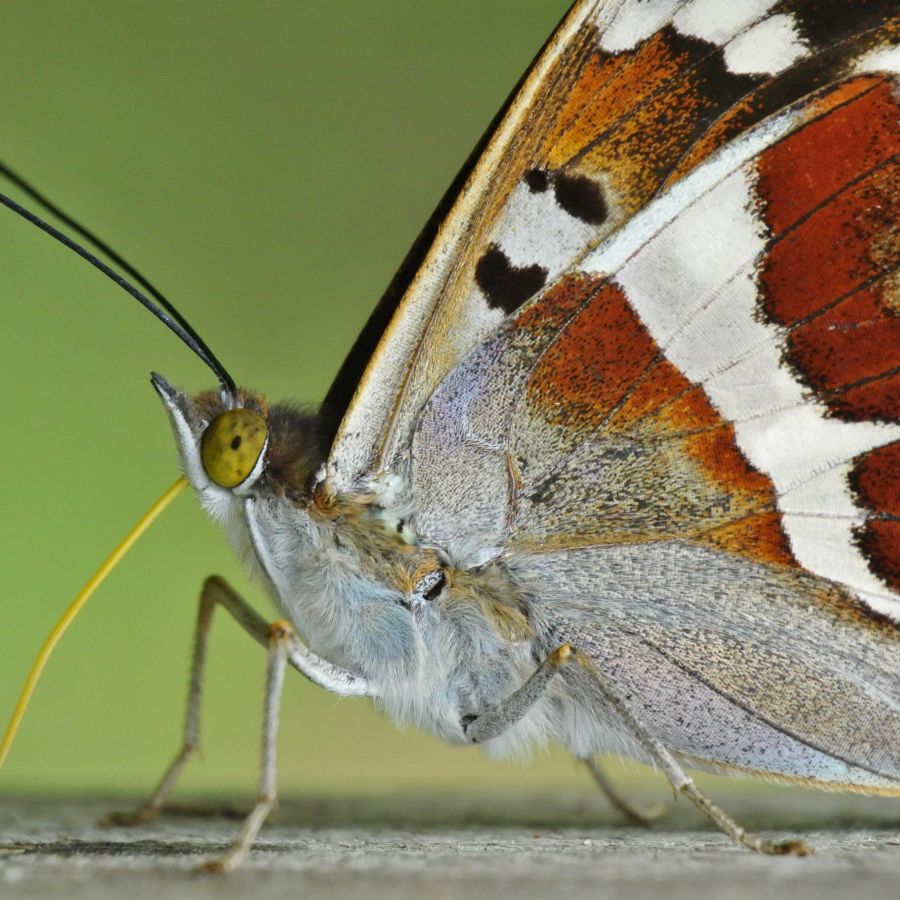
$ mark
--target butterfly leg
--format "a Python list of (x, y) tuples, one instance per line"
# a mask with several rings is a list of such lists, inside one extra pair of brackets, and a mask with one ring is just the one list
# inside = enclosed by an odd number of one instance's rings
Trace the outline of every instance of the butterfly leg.
[(584, 763), (595, 783), (610, 804), (626, 818), (637, 825), (648, 826), (668, 813), (667, 806), (660, 804), (645, 810), (641, 810), (631, 804), (620, 795), (599, 763), (592, 757), (584, 757), (579, 760)]
[(285, 671), (292, 643), (294, 642), (292, 630), (288, 622), (275, 622), (269, 628), (268, 656), (260, 778), (258, 799), (231, 847), (222, 857), (204, 863), (202, 868), (208, 872), (223, 873), (233, 870), (245, 859), (262, 825), (276, 803), (276, 744), (281, 697)]
[[(198, 752), (203, 679), (209, 637), (213, 614), (217, 601), (216, 592), (211, 578), (205, 582), (200, 596), (192, 652), (188, 696), (183, 731), (182, 746), (165, 772), (158, 785), (134, 813), (111, 813), (106, 818), (107, 824), (124, 825), (137, 825), (150, 821), (162, 811), (170, 794), (187, 763)], [(251, 608), (246, 607), (251, 614), (257, 615)]]
[(546, 657), (522, 686), (505, 700), (493, 706), (477, 717), (465, 717), (463, 723), (466, 736), (472, 743), (480, 743), (500, 735), (520, 720), (544, 693), (554, 677), (574, 659), (576, 653), (570, 644), (563, 644)]
[[(170, 794), (188, 761), (196, 754), (199, 746), (199, 736), (203, 678), (209, 637), (213, 614), (216, 606), (222, 606), (248, 634), (264, 646), (270, 647), (270, 624), (220, 576), (210, 576), (204, 583), (199, 600), (192, 655), (187, 706), (184, 724), (182, 745), (157, 787), (135, 813), (111, 813), (106, 820), (108, 824), (133, 825), (148, 822), (162, 811)], [(371, 692), (365, 680), (318, 657), (291, 636), (287, 649), (287, 662), (315, 683), (335, 693), (347, 696), (366, 696)]]
[(805, 842), (795, 839), (779, 842), (769, 840), (746, 830), (712, 801), (700, 790), (665, 746), (647, 729), (612, 685), (583, 654), (576, 654), (581, 666), (590, 676), (605, 698), (653, 761), (662, 769), (674, 789), (685, 795), (724, 832), (737, 843), (754, 851), (775, 855), (808, 855), (813, 851)]

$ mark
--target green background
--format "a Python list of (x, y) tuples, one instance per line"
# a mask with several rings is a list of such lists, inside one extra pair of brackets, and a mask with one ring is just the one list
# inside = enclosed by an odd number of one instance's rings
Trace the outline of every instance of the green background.
[[(5, 5), (1, 63), (2, 157), (121, 251), (171, 296), (239, 381), (265, 390), (272, 398), (320, 399), (356, 334), (440, 195), (567, 5), (566, 0), (299, 2), (19, 2)], [(77, 589), (138, 516), (177, 475), (168, 424), (146, 377), (151, 368), (192, 389), (210, 385), (211, 375), (180, 343), (114, 286), (31, 227), (5, 212), (0, 215), (3, 403), (2, 628), (0, 639), (0, 710), (6, 716), (40, 640)], [(0, 790), (141, 792), (153, 783), (178, 743), (197, 591), (205, 574), (224, 573), (271, 615), (260, 589), (248, 586), (219, 532), (185, 494), (102, 588), (53, 659), (0, 780)], [(288, 679), (279, 743), (282, 791), (583, 787), (589, 782), (564, 753), (537, 753), (532, 766), (490, 761), (477, 750), (447, 748), (428, 736), (396, 730), (364, 701), (339, 700), (295, 677)], [(204, 757), (183, 779), (188, 790), (251, 793), (255, 788), (264, 655), (224, 618), (215, 625), (204, 724)]]
[[(32, 2), (7, 5), (0, 68), (3, 159), (100, 234), (167, 292), (240, 382), (265, 390), (270, 397), (317, 402), (408, 247), (458, 168), (567, 5), (566, 1), (420, 2)], [(0, 648), (0, 710), (5, 719), (36, 648), (62, 608), (133, 521), (178, 474), (168, 424), (147, 378), (151, 368), (192, 389), (211, 385), (211, 373), (178, 341), (111, 283), (14, 215), (0, 211), (3, 388), (2, 634)], [(258, 586), (249, 585), (216, 528), (184, 494), (96, 595), (53, 658), (0, 780), (0, 789), (140, 791), (153, 783), (178, 743), (197, 591), (205, 575), (218, 571), (239, 585), (268, 617), (273, 612)], [(288, 679), (279, 743), (282, 790), (412, 788), (423, 782), (452, 786), (584, 781), (564, 754), (539, 755), (533, 768), (488, 760), (477, 750), (453, 749), (412, 730), (401, 732), (363, 701), (340, 700), (294, 677)], [(254, 791), (265, 655), (223, 617), (214, 627), (201, 760), (184, 776), (188, 790)]]

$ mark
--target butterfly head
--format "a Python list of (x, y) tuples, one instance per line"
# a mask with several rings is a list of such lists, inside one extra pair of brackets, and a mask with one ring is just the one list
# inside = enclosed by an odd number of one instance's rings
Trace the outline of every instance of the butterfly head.
[(269, 405), (264, 395), (243, 388), (211, 390), (190, 394), (173, 386), (155, 372), (150, 379), (169, 414), (184, 473), (211, 512), (221, 511), (223, 502), (269, 491), (299, 503), (308, 502), (314, 474), (321, 465), (324, 453), (316, 416), (287, 404)]
[(268, 407), (264, 397), (239, 389), (233, 395), (224, 390), (204, 392), (191, 396), (175, 388), (160, 375), (153, 373), (150, 380), (168, 410), (186, 477), (199, 492), (233, 491), (238, 494), (246, 493), (257, 484), (265, 471), (269, 442)]

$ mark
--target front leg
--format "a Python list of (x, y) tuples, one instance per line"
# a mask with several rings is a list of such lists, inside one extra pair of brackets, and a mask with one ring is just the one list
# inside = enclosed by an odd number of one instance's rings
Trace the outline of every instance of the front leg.
[(464, 718), (464, 731), (467, 738), (473, 743), (480, 743), (498, 736), (517, 723), (543, 694), (557, 674), (572, 661), (575, 655), (574, 649), (568, 644), (563, 644), (551, 653), (520, 688), (504, 701), (492, 707), (480, 716)]
[[(107, 820), (110, 824), (131, 825), (143, 823), (152, 819), (164, 808), (168, 798), (186, 764), (198, 751), (203, 680), (212, 618), (216, 606), (224, 607), (244, 631), (272, 653), (272, 628), (256, 610), (221, 577), (211, 576), (204, 582), (199, 601), (191, 664), (188, 698), (184, 725), (182, 745), (157, 787), (134, 814), (112, 813)], [(291, 633), (279, 641), (284, 645), (285, 661), (319, 686), (343, 696), (372, 696), (370, 685), (366, 680), (319, 657), (298, 641)]]
[(286, 664), (293, 635), (289, 622), (277, 622), (270, 625), (268, 645), (269, 657), (267, 671), (259, 791), (257, 801), (232, 845), (222, 857), (205, 862), (201, 868), (212, 873), (223, 873), (233, 870), (245, 859), (262, 825), (275, 805), (276, 799), (276, 744), (281, 695)]
[[(297, 670), (316, 685), (341, 696), (375, 696), (372, 686), (362, 677), (329, 662), (318, 656), (292, 636), (288, 648), (287, 663)], [(204, 583), (200, 600), (201, 608), (205, 605), (219, 605), (226, 609), (238, 624), (263, 647), (268, 647), (270, 638), (270, 625), (255, 609), (220, 576), (210, 576)]]

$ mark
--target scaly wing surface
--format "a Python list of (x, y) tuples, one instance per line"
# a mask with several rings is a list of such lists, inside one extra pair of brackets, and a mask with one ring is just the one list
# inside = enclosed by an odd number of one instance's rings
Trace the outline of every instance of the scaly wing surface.
[(349, 403), (343, 396), (354, 377), (343, 378), (329, 398), (330, 414), (347, 405), (329, 457), (328, 474), (335, 491), (350, 490), (368, 476), (400, 466), (423, 405), (449, 372), (530, 298), (544, 290), (657, 196), (742, 132), (846, 72), (863, 52), (883, 45), (884, 3), (847, 2), (827, 16), (816, 2), (757, 0), (739, 4), (718, 0), (585, 0), (574, 5), (529, 71), (434, 236), (415, 273), (398, 278), (355, 356), (362, 356), (389, 309), (396, 308)]
[[(900, 794), (900, 630), (888, 619), (900, 620), (900, 193), (896, 23), (864, 37), (832, 78), (717, 148), (505, 322), (447, 376), (425, 405), (411, 446), (417, 532), (466, 567), (494, 562), (508, 569), (527, 596), (540, 643), (546, 651), (566, 640), (585, 651), (662, 742), (689, 762), (848, 789)], [(575, 672), (573, 690), (589, 695), (591, 680)], [(599, 693), (587, 708), (604, 709)], [(629, 748), (627, 733), (613, 749)]]

